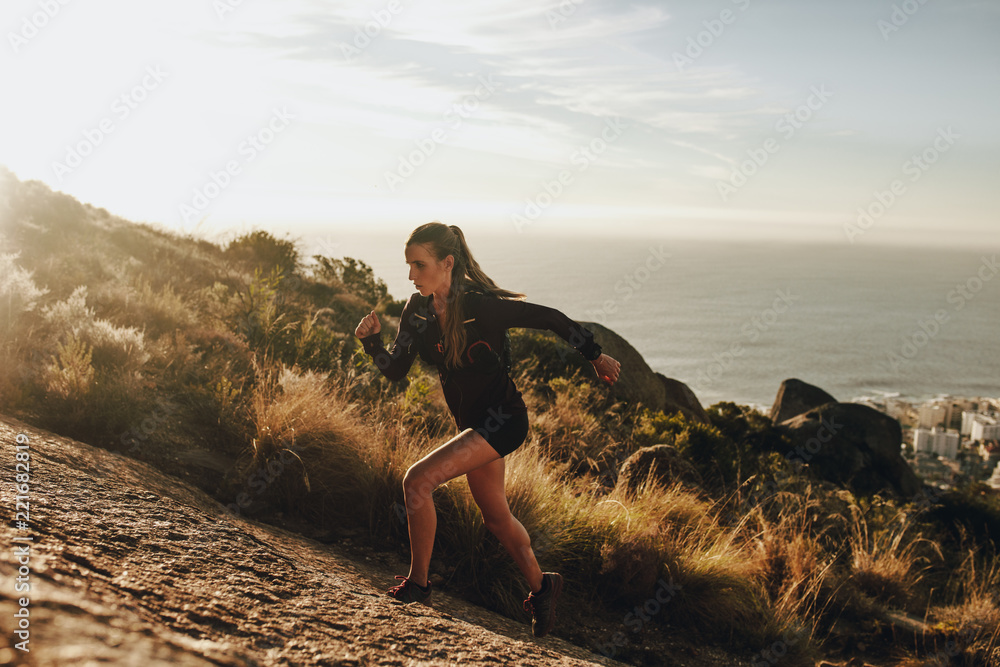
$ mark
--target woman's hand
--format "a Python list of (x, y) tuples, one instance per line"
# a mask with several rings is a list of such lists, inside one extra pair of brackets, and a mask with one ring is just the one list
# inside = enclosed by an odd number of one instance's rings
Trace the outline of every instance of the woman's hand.
[(379, 333), (381, 329), (379, 320), (374, 310), (373, 310), (361, 320), (355, 331), (355, 335), (359, 338), (364, 338), (371, 335)]
[(616, 382), (619, 376), (621, 365), (618, 361), (606, 354), (601, 353), (601, 356), (591, 362), (595, 369), (599, 378), (604, 382), (610, 386)]

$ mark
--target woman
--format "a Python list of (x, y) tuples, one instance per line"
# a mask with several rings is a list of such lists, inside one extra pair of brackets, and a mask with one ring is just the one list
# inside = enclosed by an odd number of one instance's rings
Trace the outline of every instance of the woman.
[(522, 444), (528, 432), (527, 407), (510, 377), (501, 356), (508, 327), (545, 328), (557, 333), (593, 363), (599, 377), (610, 386), (617, 380), (621, 364), (602, 352), (592, 333), (555, 309), (522, 301), (525, 295), (501, 289), (481, 270), (458, 227), (435, 222), (419, 226), (410, 236), (404, 249), (410, 277), (419, 292), (410, 296), (400, 316), (399, 330), (390, 352), (382, 344), (379, 319), (373, 311), (362, 319), (355, 332), (383, 375), (393, 381), (405, 377), (416, 354), (437, 368), (444, 393), (460, 433), (408, 468), (403, 484), (411, 551), (410, 573), (388, 592), (398, 600), (426, 603), (431, 593), (428, 571), (436, 528), (436, 515), (431, 496), (433, 488), (464, 473), (487, 528), (500, 540), (526, 578), (531, 591), (524, 608), (531, 613), (534, 636), (546, 636), (555, 620), (555, 605), (563, 584), (559, 573), (543, 573), (536, 562), (526, 530), (509, 510), (504, 488), (504, 457)]

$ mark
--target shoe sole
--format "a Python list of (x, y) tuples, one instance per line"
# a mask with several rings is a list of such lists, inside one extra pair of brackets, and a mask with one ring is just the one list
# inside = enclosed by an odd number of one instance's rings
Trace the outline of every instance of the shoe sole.
[[(414, 596), (414, 591), (409, 591), (407, 596), (402, 597), (398, 597), (389, 592), (388, 596), (395, 600), (405, 604), (418, 603), (430, 606), (430, 602), (433, 592), (433, 587), (428, 592), (428, 593), (420, 598)], [(416, 595), (420, 594), (419, 589), (416, 589)]]
[(545, 626), (541, 632), (535, 633), (535, 636), (540, 638), (546, 636), (553, 628), (556, 617), (556, 610), (557, 604), (563, 585), (563, 579), (559, 573), (553, 573), (550, 582), (553, 587), (552, 598), (549, 615), (545, 620)]

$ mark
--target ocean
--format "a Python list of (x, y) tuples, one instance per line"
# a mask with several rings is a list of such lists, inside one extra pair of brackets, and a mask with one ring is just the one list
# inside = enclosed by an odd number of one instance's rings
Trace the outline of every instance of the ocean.
[[(822, 388), (842, 402), (889, 396), (916, 402), (940, 396), (1000, 397), (1000, 283), (995, 250), (854, 245), (700, 241), (687, 239), (633, 239), (556, 238), (531, 233), (492, 237), (470, 231), (466, 235), (477, 261), (500, 286), (525, 293), (528, 301), (557, 308), (574, 320), (599, 322), (625, 338), (654, 370), (688, 384), (705, 407), (723, 400), (769, 408), (783, 379), (795, 377)], [(407, 234), (360, 233), (301, 237), (304, 253), (363, 259), (386, 283), (393, 298), (404, 299), (415, 290), (408, 280), (403, 248)]]

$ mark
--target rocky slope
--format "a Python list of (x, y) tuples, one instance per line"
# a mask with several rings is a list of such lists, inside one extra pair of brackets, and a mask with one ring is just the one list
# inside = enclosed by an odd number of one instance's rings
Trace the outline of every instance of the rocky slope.
[[(0, 417), (0, 437), (9, 481), (13, 473), (16, 437), (27, 436), (30, 455), (29, 526), (21, 531), (7, 520), (2, 528), (5, 547), (0, 566), (0, 664), (71, 665), (97, 664), (160, 665), (561, 665), (620, 664), (556, 636), (534, 639), (528, 624), (499, 616), (437, 589), (432, 607), (398, 603), (383, 593), (406, 566), (396, 553), (361, 552), (344, 545), (323, 544), (288, 530), (233, 515), (205, 493), (146, 464)], [(750, 664), (716, 650), (662, 645), (657, 646), (661, 663), (690, 667)], [(30, 593), (15, 593), (19, 566), (14, 548), (16, 536), (33, 536), (28, 560)], [(15, 613), (22, 595), (29, 597), (29, 654), (16, 650)], [(4, 506), (13, 519), (15, 501), (13, 484), (2, 484)], [(594, 627), (590, 632), (611, 635), (615, 629)], [(564, 609), (568, 624), (575, 610)]]

